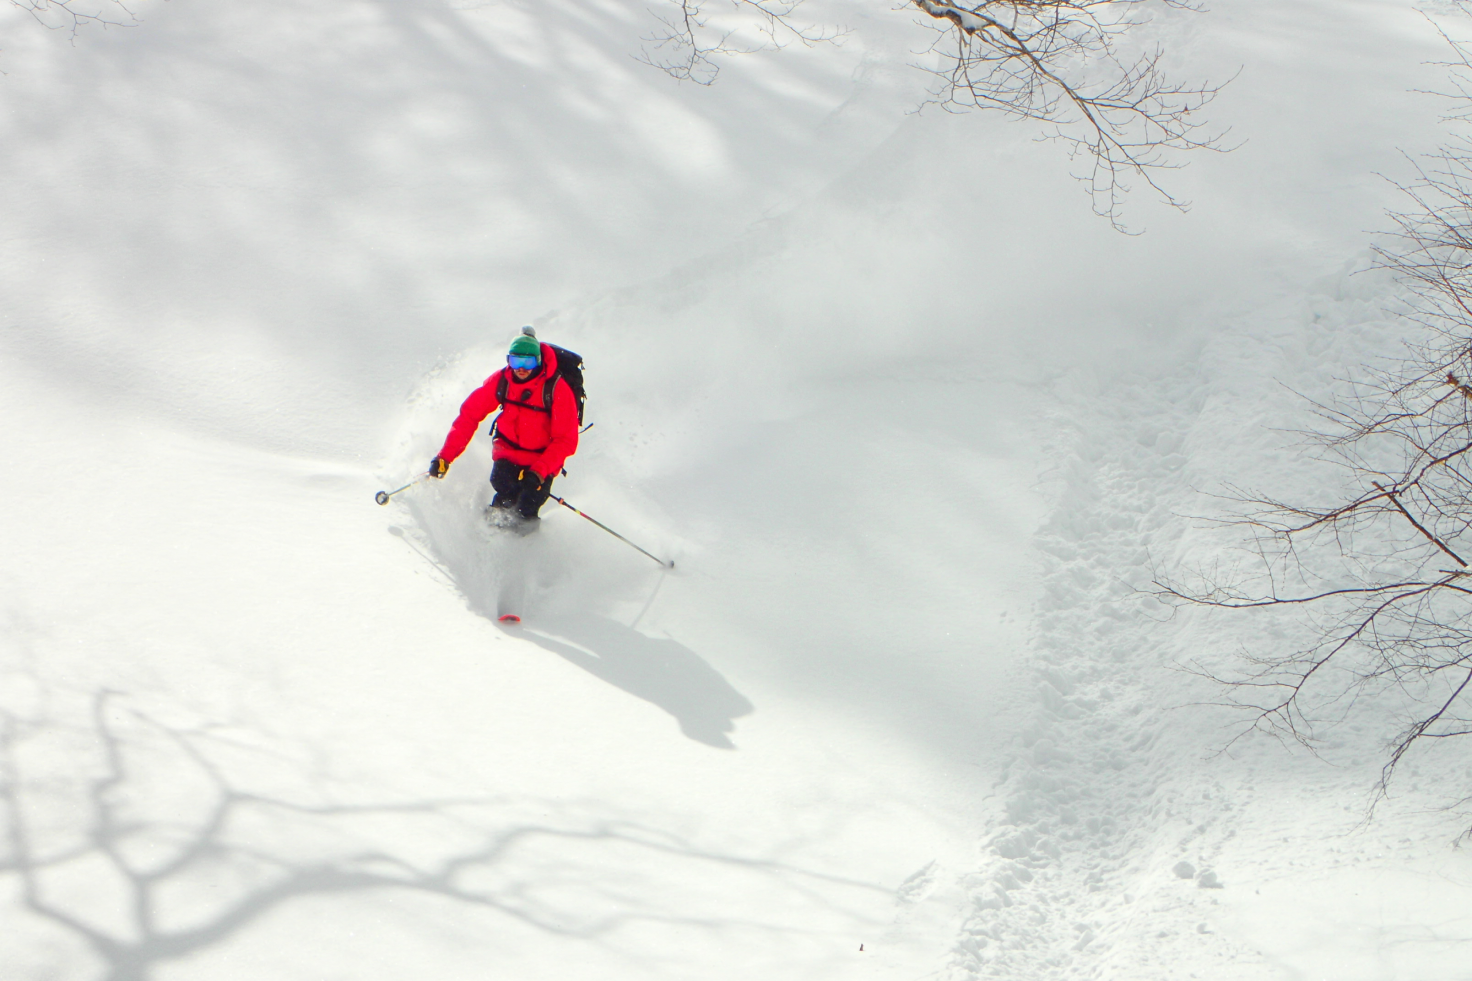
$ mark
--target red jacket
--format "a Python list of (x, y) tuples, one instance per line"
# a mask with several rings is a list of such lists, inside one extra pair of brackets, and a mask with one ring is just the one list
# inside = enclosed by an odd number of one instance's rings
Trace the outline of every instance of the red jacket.
[(556, 476), (561, 470), (566, 459), (576, 451), (579, 433), (576, 399), (568, 383), (559, 376), (556, 380), (550, 414), (546, 411), (543, 390), (546, 379), (556, 373), (557, 355), (547, 344), (541, 344), (541, 368), (525, 382), (518, 382), (509, 367), (503, 368), (489, 378), (466, 399), (438, 455), (448, 463), (454, 461), (466, 448), (480, 423), (501, 404), (497, 394), (502, 375), (506, 376), (507, 388), (505, 405), (495, 425), (496, 437), (493, 444), (493, 460), (506, 459), (531, 469), (544, 478)]

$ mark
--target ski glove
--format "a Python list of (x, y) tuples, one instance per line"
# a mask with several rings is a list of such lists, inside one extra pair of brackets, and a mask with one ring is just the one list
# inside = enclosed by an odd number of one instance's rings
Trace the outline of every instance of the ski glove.
[(520, 481), (527, 490), (535, 491), (541, 488), (546, 479), (529, 467), (522, 470), (520, 477)]
[(436, 456), (431, 461), (428, 469), (428, 473), (437, 479), (442, 479), (448, 471), (448, 464), (443, 458)]

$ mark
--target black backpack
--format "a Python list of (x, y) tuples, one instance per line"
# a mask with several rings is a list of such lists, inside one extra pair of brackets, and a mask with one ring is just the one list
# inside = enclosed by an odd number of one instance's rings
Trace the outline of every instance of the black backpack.
[[(566, 381), (575, 398), (579, 425), (583, 422), (585, 398), (582, 357), (576, 353), (555, 345), (548, 344), (557, 357), (557, 371), (543, 383), (543, 406), (522, 405), (522, 407), (550, 413), (553, 404), (557, 379), (561, 378)], [(509, 383), (508, 375), (503, 370), (498, 384), (497, 398), (500, 403), (505, 404)]]

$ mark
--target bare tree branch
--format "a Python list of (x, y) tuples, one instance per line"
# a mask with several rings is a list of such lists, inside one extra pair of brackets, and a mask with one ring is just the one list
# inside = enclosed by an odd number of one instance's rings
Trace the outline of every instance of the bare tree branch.
[[(1158, 171), (1179, 167), (1175, 151), (1223, 149), (1224, 133), (1207, 132), (1197, 113), (1213, 100), (1222, 85), (1202, 82), (1185, 84), (1168, 81), (1162, 66), (1164, 53), (1159, 47), (1127, 56), (1118, 47), (1125, 35), (1145, 24), (1143, 0), (986, 0), (982, 2), (912, 1), (913, 5), (941, 25), (933, 51), (941, 56), (942, 67), (933, 71), (942, 84), (934, 100), (949, 109), (993, 109), (1050, 125), (1048, 137), (1063, 141), (1083, 167), (1076, 175), (1087, 185), (1096, 212), (1123, 232), (1121, 207), (1135, 177), (1173, 206), (1185, 211), (1189, 204), (1171, 195), (1157, 180)], [(1161, 0), (1167, 6), (1196, 10), (1187, 0)]]
[(67, 31), (70, 37), (74, 38), (82, 27), (90, 24), (104, 27), (129, 26), (137, 22), (138, 18), (121, 0), (7, 0), (10, 4), (27, 12), (39, 23), (50, 29)]
[[(1416, 180), (1401, 186), (1411, 206), (1390, 216), (1396, 228), (1392, 243), (1377, 249), (1380, 267), (1393, 271), (1411, 295), (1404, 354), (1342, 381), (1338, 394), (1310, 405), (1320, 424), (1299, 434), (1319, 459), (1334, 464), (1347, 478), (1343, 495), (1326, 503), (1301, 502), (1232, 489), (1237, 512), (1225, 522), (1248, 530), (1260, 568), (1245, 583), (1204, 576), (1188, 586), (1161, 576), (1154, 586), (1165, 602), (1237, 609), (1302, 610), (1312, 641), (1299, 649), (1242, 655), (1233, 671), (1197, 671), (1226, 686), (1229, 704), (1248, 713), (1247, 727), (1310, 745), (1332, 710), (1348, 710), (1360, 699), (1394, 693), (1408, 706), (1405, 724), (1392, 738), (1375, 799), (1388, 795), (1397, 768), (1422, 741), (1457, 738), (1472, 731), (1472, 573), (1463, 557), (1472, 547), (1472, 387), (1462, 380), (1472, 378), (1472, 144), (1462, 139), (1415, 163)], [(1455, 44), (1453, 68), (1464, 68), (1461, 118), (1472, 119), (1472, 58)], [(1459, 568), (1440, 569), (1448, 556)]]
[(668, 16), (655, 13), (661, 29), (644, 39), (652, 48), (646, 47), (638, 59), (679, 79), (703, 85), (711, 85), (718, 75), (720, 57), (783, 47), (795, 41), (807, 47), (841, 40), (845, 31), (806, 24), (793, 16), (803, 0), (722, 0), (716, 5), (726, 16), (714, 16), (709, 12), (710, 0), (676, 0), (674, 13)]
[[(931, 101), (953, 111), (991, 109), (1046, 125), (1045, 138), (1061, 140), (1081, 167), (1074, 175), (1084, 182), (1097, 213), (1125, 232), (1121, 211), (1132, 180), (1139, 180), (1173, 206), (1185, 210), (1188, 204), (1170, 194), (1158, 180), (1159, 172), (1180, 167), (1179, 151), (1223, 149), (1224, 133), (1208, 131), (1198, 114), (1218, 94), (1220, 84), (1175, 82), (1165, 77), (1163, 49), (1156, 47), (1125, 54), (1124, 39), (1147, 24), (1147, 3), (1188, 10), (1198, 9), (1191, 0), (901, 0), (899, 9), (919, 10), (937, 33), (927, 53), (940, 61), (924, 67), (940, 81)], [(640, 59), (678, 78), (708, 85), (717, 78), (719, 57), (777, 47), (796, 41), (808, 46), (841, 39), (846, 31), (804, 23), (795, 14), (802, 0), (670, 0), (668, 15), (655, 14), (661, 25)]]

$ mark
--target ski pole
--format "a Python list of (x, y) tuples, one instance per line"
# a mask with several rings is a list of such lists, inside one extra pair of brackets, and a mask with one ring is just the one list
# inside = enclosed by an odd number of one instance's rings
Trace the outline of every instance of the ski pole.
[(658, 558), (649, 552), (572, 505), (563, 498), (549, 494), (550, 498), (588, 520), (603, 530), (629, 545), (666, 568), (673, 569), (675, 564), (673, 560), (667, 562)]
[(413, 486), (426, 477), (431, 476), (427, 470), (425, 473), (419, 475), (402, 487), (392, 491), (381, 491), (376, 492), (374, 499), (380, 506), (387, 505), (392, 497)]

